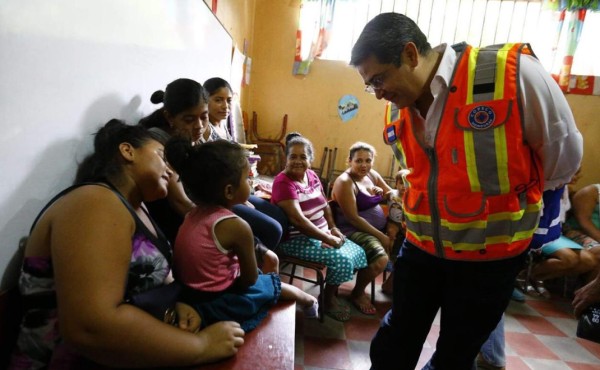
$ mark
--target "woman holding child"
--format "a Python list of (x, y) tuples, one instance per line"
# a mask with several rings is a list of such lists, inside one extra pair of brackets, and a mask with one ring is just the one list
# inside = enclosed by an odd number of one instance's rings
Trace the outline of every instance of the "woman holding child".
[(19, 283), (24, 305), (24, 316), (16, 350), (9, 369), (96, 369), (101, 365), (115, 367), (168, 367), (185, 366), (215, 361), (233, 355), (243, 343), (244, 332), (236, 322), (220, 322), (197, 333), (200, 322), (198, 314), (189, 306), (179, 303), (176, 308), (178, 318), (173, 326), (159, 320), (136, 306), (126, 303), (127, 299), (170, 283), (170, 248), (168, 242), (148, 215), (143, 203), (166, 197), (170, 173), (164, 159), (163, 144), (152, 133), (140, 126), (128, 126), (118, 120), (111, 120), (96, 134), (93, 153), (80, 166), (75, 186), (60, 193), (43, 209), (32, 227), (25, 250), (25, 256)]
[(290, 220), (289, 239), (281, 243), (279, 247), (284, 253), (301, 259), (322, 263), (327, 266), (326, 286), (324, 292), (324, 312), (337, 321), (346, 321), (350, 319), (350, 308), (339, 300), (336, 296), (339, 285), (353, 279), (354, 270), (361, 270), (367, 268), (367, 262), (365, 254), (362, 248), (346, 238), (336, 225), (330, 208), (324, 195), (322, 186), (318, 177), (310, 168), (314, 153), (312, 145), (307, 139), (296, 134), (289, 134), (286, 138), (286, 168), (276, 176), (273, 184), (272, 201), (283, 209)]
[(348, 160), (350, 168), (336, 178), (333, 186), (332, 203), (332, 208), (337, 225), (342, 233), (365, 250), (369, 267), (360, 271), (357, 276), (356, 284), (351, 294), (351, 301), (363, 314), (372, 315), (377, 311), (364, 292), (367, 285), (385, 269), (393, 241), (385, 232), (387, 219), (380, 205), (384, 199), (392, 190), (379, 173), (372, 169), (375, 151), (371, 145), (361, 142), (357, 142), (350, 147)]

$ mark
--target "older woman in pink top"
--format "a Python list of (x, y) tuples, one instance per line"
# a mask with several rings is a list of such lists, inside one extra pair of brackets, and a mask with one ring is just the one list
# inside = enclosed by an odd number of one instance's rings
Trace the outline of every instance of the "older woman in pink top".
[(342, 232), (336, 227), (333, 216), (323, 192), (319, 178), (310, 168), (310, 164), (313, 158), (313, 148), (311, 143), (305, 138), (297, 134), (290, 138), (291, 133), (286, 140), (286, 167), (275, 179), (273, 184), (272, 201), (283, 209), (290, 221), (289, 238), (280, 244), (279, 248), (285, 253), (301, 259), (322, 263), (327, 266), (326, 286), (324, 292), (324, 312), (337, 321), (347, 321), (350, 317), (350, 308), (337, 299), (336, 294), (339, 284), (352, 280), (354, 271), (366, 268), (367, 264), (365, 253), (362, 248), (346, 238)]

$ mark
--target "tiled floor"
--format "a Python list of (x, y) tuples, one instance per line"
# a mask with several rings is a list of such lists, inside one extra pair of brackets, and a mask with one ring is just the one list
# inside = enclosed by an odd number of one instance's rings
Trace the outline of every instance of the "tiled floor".
[[(511, 302), (507, 310), (505, 322), (507, 365), (508, 370), (532, 369), (537, 370), (554, 370), (571, 369), (575, 370), (600, 369), (600, 345), (575, 337), (577, 321), (573, 318), (569, 301), (564, 299), (538, 300), (528, 297), (525, 303)], [(370, 365), (368, 354), (370, 341), (378, 327), (380, 318), (391, 305), (389, 298), (380, 292), (380, 279), (377, 287), (376, 304), (378, 311), (377, 317), (370, 317), (361, 314), (353, 308), (353, 318), (344, 324), (327, 317), (322, 325), (318, 320), (304, 320), (301, 313), (297, 313), (296, 332), (296, 343), (295, 370), (314, 370), (337, 369), (360, 370), (369, 369)], [(439, 322), (437, 317), (423, 349), (418, 366), (418, 370), (427, 362), (434, 350), (439, 330)], [(294, 284), (317, 296), (318, 288), (309, 283), (294, 280)], [(351, 290), (352, 284), (345, 284), (340, 287), (340, 296), (347, 296)]]

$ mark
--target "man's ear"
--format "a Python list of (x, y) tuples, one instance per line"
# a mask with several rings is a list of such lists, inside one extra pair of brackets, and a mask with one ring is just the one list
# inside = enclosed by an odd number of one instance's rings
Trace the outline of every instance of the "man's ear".
[(408, 42), (405, 46), (403, 51), (402, 54), (402, 64), (407, 64), (408, 66), (415, 67), (418, 65), (420, 56), (416, 45), (412, 42)]
[(235, 189), (233, 185), (229, 184), (225, 186), (224, 193), (225, 198), (229, 200), (233, 199), (233, 198), (235, 194)]
[(119, 150), (121, 155), (127, 162), (131, 162), (133, 161), (135, 156), (134, 149), (135, 149), (130, 143), (124, 142), (120, 144), (119, 145)]

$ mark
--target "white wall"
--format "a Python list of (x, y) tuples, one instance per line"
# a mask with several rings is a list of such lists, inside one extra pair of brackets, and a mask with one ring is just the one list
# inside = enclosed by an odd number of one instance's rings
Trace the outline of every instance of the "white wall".
[(150, 94), (176, 78), (185, 77), (202, 82), (208, 78), (218, 76), (229, 79), (232, 40), (202, 0), (1, 0), (0, 8), (0, 291), (15, 285), (21, 257), (17, 247), (19, 239), (27, 234), (33, 220), (45, 203), (57, 192), (72, 182), (77, 164), (91, 149), (93, 134), (104, 123), (114, 117), (133, 123), (157, 108), (149, 102)]

